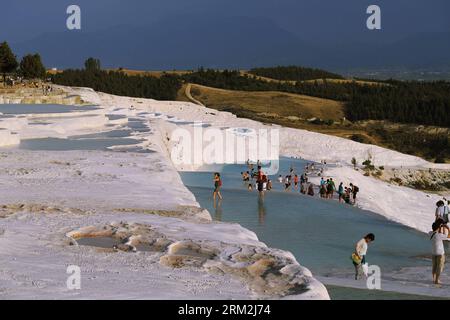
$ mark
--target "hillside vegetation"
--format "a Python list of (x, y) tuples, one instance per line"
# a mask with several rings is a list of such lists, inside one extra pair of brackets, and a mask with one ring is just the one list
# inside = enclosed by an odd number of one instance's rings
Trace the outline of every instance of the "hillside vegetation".
[(326, 80), (310, 82), (295, 82), (295, 84), (288, 82), (278, 83), (265, 81), (248, 75), (243, 75), (238, 71), (223, 70), (223, 71), (198, 69), (198, 71), (184, 75), (183, 79), (188, 82), (221, 89), (247, 91), (278, 91), (311, 96), (320, 98), (336, 100), (345, 103), (345, 115), (350, 121), (369, 120), (387, 120), (396, 122), (450, 127), (450, 83), (442, 81), (438, 82), (423, 82), (415, 81), (403, 82), (394, 80), (383, 82), (378, 85), (369, 85), (353, 82), (344, 83), (332, 82)]
[(265, 68), (255, 68), (248, 71), (248, 73), (258, 76), (279, 80), (296, 81), (303, 81), (321, 79), (344, 79), (341, 75), (335, 74), (324, 70), (318, 69), (301, 67), (297, 66), (277, 66), (279, 67)]
[(123, 72), (96, 70), (65, 70), (64, 72), (53, 74), (52, 79), (53, 83), (66, 86), (89, 87), (97, 91), (118, 95), (136, 97), (148, 98), (162, 100), (176, 100), (177, 93), (181, 86), (181, 81), (177, 76), (169, 75), (162, 75), (159, 77), (144, 75), (128, 75)]

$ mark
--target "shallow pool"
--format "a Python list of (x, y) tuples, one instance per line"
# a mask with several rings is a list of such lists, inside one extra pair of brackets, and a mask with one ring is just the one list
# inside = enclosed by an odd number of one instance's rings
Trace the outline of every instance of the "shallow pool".
[(104, 138), (70, 138), (66, 139), (54, 138), (47, 138), (37, 139), (21, 140), (19, 147), (20, 149), (29, 150), (59, 151), (80, 150), (108, 150), (108, 148), (115, 146), (130, 145), (134, 145), (140, 142), (139, 140), (128, 138), (110, 138), (106, 137)]
[[(376, 240), (369, 248), (367, 259), (369, 263), (379, 265), (384, 273), (403, 267), (428, 265), (428, 261), (416, 257), (429, 254), (430, 249), (427, 236), (367, 211), (335, 201), (301, 195), (298, 191), (285, 192), (282, 185), (275, 181), (277, 177), (272, 177), (275, 190), (265, 194), (264, 198), (259, 197), (257, 193), (248, 191), (240, 178), (240, 172), (248, 170), (245, 165), (228, 165), (216, 167), (211, 170), (221, 172), (223, 180), (222, 192), (224, 200), (214, 208), (212, 197), (212, 172), (181, 173), (184, 182), (194, 194), (201, 205), (210, 211), (216, 221), (236, 222), (255, 232), (261, 240), (270, 246), (290, 251), (295, 255), (301, 264), (311, 269), (314, 274), (339, 276), (349, 274), (353, 272), (350, 256), (357, 241), (370, 232), (376, 234)], [(281, 172), (286, 175), (292, 166), (300, 175), (307, 162), (300, 160), (282, 159), (280, 163)]]
[(65, 113), (77, 111), (90, 111), (98, 109), (96, 106), (72, 106), (52, 104), (0, 104), (0, 113), (7, 115), (33, 114), (61, 113)]

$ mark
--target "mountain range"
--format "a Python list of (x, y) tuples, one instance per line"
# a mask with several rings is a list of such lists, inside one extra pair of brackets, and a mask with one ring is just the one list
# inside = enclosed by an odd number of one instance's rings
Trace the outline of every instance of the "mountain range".
[(36, 52), (40, 53), (47, 67), (66, 68), (81, 67), (85, 59), (92, 56), (101, 59), (103, 67), (125, 68), (151, 70), (194, 69), (201, 66), (215, 68), (239, 68), (244, 69), (259, 66), (288, 65), (293, 64), (339, 70), (350, 68), (387, 68), (391, 67), (418, 68), (450, 68), (450, 32), (436, 32), (416, 33), (399, 40), (387, 42), (373, 41), (359, 41), (340, 39), (334, 42), (316, 42), (310, 39), (302, 39), (299, 35), (282, 28), (270, 19), (261, 17), (210, 15), (190, 15), (186, 16), (175, 16), (141, 26), (129, 25), (119, 25), (100, 30), (90, 31), (68, 31), (43, 34), (32, 39), (11, 44), (18, 56)]

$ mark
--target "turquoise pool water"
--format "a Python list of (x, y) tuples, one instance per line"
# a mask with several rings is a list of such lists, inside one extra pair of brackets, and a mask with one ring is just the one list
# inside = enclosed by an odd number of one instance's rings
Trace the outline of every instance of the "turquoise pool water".
[(98, 108), (95, 106), (73, 106), (50, 104), (0, 104), (0, 113), (7, 115), (33, 114), (59, 113), (64, 113), (78, 111), (86, 111), (95, 110)]
[[(238, 223), (255, 232), (260, 240), (272, 247), (280, 248), (292, 252), (301, 264), (309, 268), (315, 275), (348, 276), (354, 272), (350, 259), (355, 243), (370, 231), (376, 235), (376, 240), (369, 248), (367, 259), (369, 263), (379, 265), (383, 273), (410, 266), (425, 266), (429, 264), (427, 260), (419, 257), (429, 255), (430, 245), (427, 236), (386, 219), (376, 214), (334, 201), (301, 195), (298, 191), (285, 192), (282, 185), (277, 182), (275, 177), (271, 177), (275, 190), (266, 193), (263, 199), (257, 193), (248, 191), (240, 178), (240, 172), (248, 170), (245, 165), (228, 165), (208, 168), (211, 172), (182, 173), (182, 179), (195, 196), (200, 204), (211, 212), (215, 220)], [(222, 192), (224, 200), (214, 208), (212, 197), (212, 170), (221, 172), (223, 180)], [(281, 174), (287, 175), (291, 166), (300, 174), (307, 162), (300, 160), (282, 159), (280, 165)]]
[(52, 138), (44, 138), (38, 139), (21, 140), (19, 147), (20, 149), (29, 150), (59, 151), (80, 150), (107, 150), (109, 147), (125, 145), (134, 145), (140, 142), (139, 140), (128, 138), (96, 138), (80, 139), (70, 138), (66, 139)]
[[(130, 118), (125, 125), (118, 127), (114, 125), (108, 125), (116, 128), (109, 131), (91, 134), (71, 136), (67, 138), (60, 138), (52, 137), (21, 140), (18, 148), (25, 150), (61, 151), (76, 150), (110, 150), (111, 147), (116, 147), (116, 151), (123, 152), (149, 153), (154, 151), (138, 146), (143, 140), (133, 135), (135, 133), (144, 133), (151, 134), (152, 130), (148, 127), (148, 121), (142, 118)], [(70, 106), (50, 104), (39, 105), (27, 104), (0, 104), (0, 118), (21, 117), (25, 114), (61, 114), (76, 111), (85, 111), (98, 109), (96, 106)], [(35, 126), (41, 126), (50, 124), (59, 117), (46, 118), (42, 116), (34, 118), (30, 125)], [(90, 114), (83, 116), (64, 117), (65, 120), (70, 118), (83, 120), (84, 117), (95, 116)], [(122, 115), (106, 115), (112, 120), (126, 118)]]

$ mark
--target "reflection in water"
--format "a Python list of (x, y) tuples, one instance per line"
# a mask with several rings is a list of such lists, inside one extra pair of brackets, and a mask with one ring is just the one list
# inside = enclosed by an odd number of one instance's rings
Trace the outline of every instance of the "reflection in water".
[(214, 205), (215, 212), (214, 219), (214, 220), (218, 221), (222, 221), (222, 215), (223, 213), (221, 204), (221, 200), (219, 200), (217, 204)]
[(264, 195), (262, 194), (260, 194), (258, 198), (258, 217), (259, 225), (265, 225), (266, 209), (264, 201)]

